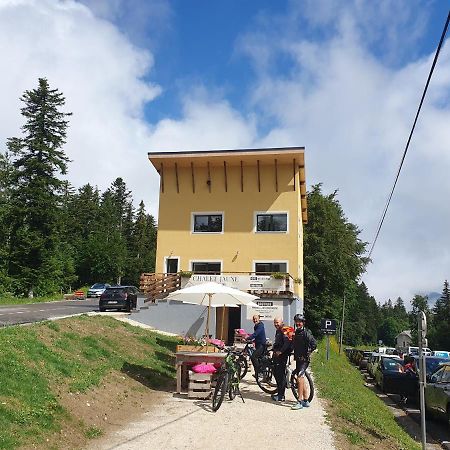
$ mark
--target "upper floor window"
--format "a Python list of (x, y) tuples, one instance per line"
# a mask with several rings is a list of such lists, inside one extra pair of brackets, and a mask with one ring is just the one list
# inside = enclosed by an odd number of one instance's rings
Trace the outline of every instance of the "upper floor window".
[(201, 213), (193, 213), (193, 232), (198, 233), (223, 233), (223, 213), (213, 213), (209, 214)]
[(258, 273), (277, 273), (275, 272), (283, 273), (287, 273), (287, 263), (285, 262), (256, 262), (255, 265), (255, 272)]
[(288, 220), (287, 213), (256, 213), (256, 232), (287, 232)]
[(192, 262), (192, 271), (196, 273), (220, 274), (221, 272), (221, 262), (204, 262), (199, 261), (195, 262)]

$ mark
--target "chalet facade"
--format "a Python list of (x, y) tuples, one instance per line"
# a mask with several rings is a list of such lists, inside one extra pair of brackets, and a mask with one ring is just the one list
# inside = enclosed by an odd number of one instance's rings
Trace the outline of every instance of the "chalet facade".
[[(249, 307), (218, 309), (216, 319), (217, 335), (231, 338), (233, 328), (252, 329), (251, 316), (258, 312), (264, 320), (272, 322), (274, 316), (283, 316), (286, 322), (291, 322), (294, 314), (303, 310), (303, 226), (307, 220), (305, 165), (304, 148), (300, 147), (262, 149), (148, 153), (149, 160), (160, 175), (160, 188), (156, 266), (155, 274), (143, 274), (140, 288), (149, 294), (151, 302), (149, 309), (172, 331), (178, 330), (188, 308), (200, 308), (190, 305), (169, 304), (163, 299), (169, 292), (191, 284), (214, 281), (261, 296), (258, 309)], [(185, 323), (178, 332), (188, 333)]]

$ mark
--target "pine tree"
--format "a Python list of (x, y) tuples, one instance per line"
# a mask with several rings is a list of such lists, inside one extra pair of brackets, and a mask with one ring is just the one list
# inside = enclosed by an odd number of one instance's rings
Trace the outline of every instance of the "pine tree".
[(314, 186), (308, 194), (308, 223), (305, 227), (304, 247), (305, 310), (307, 321), (313, 332), (317, 332), (321, 319), (327, 317), (340, 317), (343, 294), (347, 291), (349, 304), (351, 300), (350, 295), (356, 296), (357, 280), (364, 271), (368, 260), (362, 256), (365, 250), (366, 244), (359, 239), (360, 230), (353, 224), (348, 222), (336, 197), (338, 192), (328, 195), (322, 195), (320, 184)]
[(10, 228), (8, 220), (10, 206), (11, 184), (11, 176), (12, 166), (8, 154), (4, 154), (0, 153), (0, 294), (9, 290), (10, 288), (10, 280), (7, 274), (8, 272), (8, 246), (10, 234)]
[(450, 348), (450, 292), (448, 280), (445, 280), (441, 297), (437, 300), (433, 311), (432, 326), (429, 333), (429, 340), (432, 347), (439, 350)]
[(50, 89), (47, 79), (40, 78), (38, 88), (25, 92), (21, 99), (25, 106), (20, 110), (26, 122), (22, 127), (23, 137), (8, 138), (7, 146), (12, 156), (13, 164), (11, 202), (10, 214), (8, 220), (11, 230), (9, 245), (9, 261), (8, 272), (10, 277), (14, 279), (15, 289), (18, 293), (46, 293), (59, 288), (61, 284), (61, 254), (57, 246), (59, 238), (59, 212), (58, 205), (63, 183), (57, 176), (66, 174), (68, 160), (62, 148), (65, 143), (68, 122), (66, 118), (72, 114), (60, 111), (65, 103), (64, 95), (56, 89)]

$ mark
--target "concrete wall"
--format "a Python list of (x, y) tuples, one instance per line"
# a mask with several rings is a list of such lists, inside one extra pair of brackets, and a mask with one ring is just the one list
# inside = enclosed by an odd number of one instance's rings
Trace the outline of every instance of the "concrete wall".
[[(160, 330), (178, 334), (182, 336), (194, 336), (201, 337), (205, 332), (207, 308), (201, 306), (186, 304), (175, 301), (163, 301), (156, 303), (138, 304), (139, 312), (132, 314), (132, 319), (154, 327)], [(282, 304), (282, 313), (285, 324), (293, 325), (293, 318), (295, 314), (303, 311), (303, 305), (301, 301), (288, 299), (264, 299), (278, 304)], [(242, 305), (241, 310), (241, 327), (248, 332), (252, 332), (254, 326), (246, 307)], [(263, 321), (265, 325), (267, 338), (273, 341), (275, 331), (272, 319)], [(215, 309), (211, 307), (210, 324), (210, 333), (215, 337), (216, 324), (215, 315)]]

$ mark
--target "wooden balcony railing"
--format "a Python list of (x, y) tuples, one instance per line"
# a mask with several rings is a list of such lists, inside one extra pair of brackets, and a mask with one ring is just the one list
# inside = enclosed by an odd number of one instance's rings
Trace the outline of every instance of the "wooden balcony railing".
[[(186, 275), (187, 273), (168, 274), (164, 273), (143, 273), (140, 278), (140, 289), (147, 297), (147, 301), (154, 301), (165, 297), (170, 293), (184, 287), (189, 279)], [(285, 274), (285, 277), (279, 278), (281, 274), (277, 273), (276, 275), (282, 284), (282, 287), (277, 289), (252, 288), (251, 285), (245, 288), (245, 291), (252, 293), (261, 297), (270, 296), (292, 296), (294, 293), (294, 285), (296, 281), (290, 274)], [(253, 276), (271, 276), (276, 274), (267, 273), (243, 272), (235, 272), (207, 273), (195, 272), (195, 275), (206, 275), (223, 277), (244, 275)], [(218, 280), (221, 282), (227, 280)]]
[(179, 274), (151, 273), (142, 273), (140, 279), (140, 289), (147, 297), (147, 301), (155, 301), (156, 299), (163, 298), (170, 293), (180, 289), (181, 285), (181, 278)]

